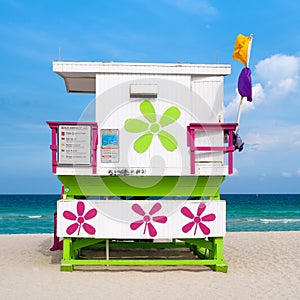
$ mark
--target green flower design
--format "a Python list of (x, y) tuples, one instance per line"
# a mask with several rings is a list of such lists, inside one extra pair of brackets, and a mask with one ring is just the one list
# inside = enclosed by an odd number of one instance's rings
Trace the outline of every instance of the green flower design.
[(140, 110), (144, 117), (149, 123), (136, 119), (127, 119), (125, 122), (125, 128), (127, 132), (137, 133), (146, 132), (137, 139), (134, 144), (134, 148), (136, 152), (140, 153), (144, 153), (150, 146), (154, 135), (157, 135), (161, 143), (165, 149), (172, 152), (178, 147), (178, 143), (174, 136), (166, 131), (161, 129), (164, 127), (176, 121), (180, 116), (180, 111), (176, 106), (172, 106), (165, 111), (158, 122), (156, 114), (155, 109), (152, 104), (149, 100), (144, 100), (140, 105)]

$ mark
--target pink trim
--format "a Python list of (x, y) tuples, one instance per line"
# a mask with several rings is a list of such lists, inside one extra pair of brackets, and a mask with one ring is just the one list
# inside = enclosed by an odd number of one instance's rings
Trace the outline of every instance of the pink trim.
[(96, 126), (92, 126), (92, 152), (93, 150), (92, 157), (92, 170), (93, 174), (96, 174), (97, 170), (97, 155), (98, 137), (98, 127), (96, 123)]
[[(235, 150), (235, 146), (233, 144), (233, 131), (236, 129), (237, 123), (191, 123), (187, 128), (187, 144), (190, 149), (190, 164), (191, 174), (195, 174), (195, 151), (223, 151), (228, 153), (228, 174), (233, 174), (233, 151)], [(195, 146), (195, 131), (203, 131), (222, 130), (224, 133), (229, 135), (228, 146)]]
[(191, 168), (191, 174), (195, 174), (195, 144), (194, 146), (195, 140), (195, 134), (194, 130), (191, 130), (189, 134), (190, 136), (190, 149), (191, 153), (190, 151)]
[(235, 146), (233, 144), (233, 131), (234, 131), (236, 127), (234, 127), (234, 129), (228, 131), (229, 137), (228, 144), (228, 148), (233, 148), (232, 150), (228, 150), (228, 169), (229, 167), (228, 173), (231, 174), (233, 173), (233, 151), (235, 150)]
[(57, 212), (55, 212), (54, 215), (54, 234), (53, 238), (54, 238), (53, 242), (53, 246), (50, 249), (50, 251), (62, 250), (63, 248), (63, 241), (61, 240), (60, 239), (57, 235)]
[(204, 130), (210, 131), (208, 130), (221, 130), (219, 129), (228, 130), (235, 130), (237, 123), (190, 123), (191, 124), (187, 127), (191, 128), (189, 129)]
[(52, 139), (51, 143), (50, 148), (52, 151), (52, 172), (56, 174), (58, 164), (57, 159), (57, 155), (58, 147), (57, 142), (58, 126), (61, 125), (90, 125), (92, 129), (92, 161), (91, 166), (92, 164), (92, 170), (93, 174), (96, 174), (97, 168), (97, 157), (98, 135), (98, 127), (97, 123), (93, 122), (57, 122), (47, 121), (47, 123), (51, 129), (51, 133)]
[(59, 122), (53, 121), (49, 121), (45, 122), (51, 127), (51, 126), (66, 125), (86, 125), (97, 126), (97, 123), (95, 122), (71, 122), (57, 121)]
[(55, 173), (56, 173), (57, 165), (58, 165), (57, 160), (57, 153), (58, 149), (57, 142), (57, 130), (58, 126), (52, 123), (53, 124), (51, 124), (47, 122), (49, 125), (51, 129), (52, 144), (51, 142), (50, 148), (52, 151), (52, 172)]
[(190, 126), (187, 126), (187, 146), (190, 147), (191, 143), (190, 130)]

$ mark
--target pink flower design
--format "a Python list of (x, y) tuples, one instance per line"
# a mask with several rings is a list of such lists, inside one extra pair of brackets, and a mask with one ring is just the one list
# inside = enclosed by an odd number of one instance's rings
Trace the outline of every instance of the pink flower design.
[(73, 234), (78, 228), (78, 233), (77, 235), (79, 236), (81, 228), (82, 227), (89, 234), (95, 234), (96, 230), (94, 227), (87, 223), (86, 224), (86, 220), (89, 220), (93, 218), (97, 215), (97, 211), (95, 208), (91, 209), (83, 216), (85, 210), (85, 206), (84, 202), (80, 201), (77, 204), (77, 215), (76, 215), (72, 212), (67, 210), (63, 212), (63, 214), (64, 218), (69, 220), (76, 221), (76, 222), (72, 224), (67, 228), (66, 232), (70, 235)]
[(193, 220), (182, 227), (182, 231), (185, 233), (189, 232), (193, 227), (196, 224), (195, 228), (194, 235), (196, 235), (197, 227), (199, 226), (204, 235), (208, 235), (210, 233), (210, 229), (202, 222), (210, 222), (215, 220), (216, 219), (216, 215), (212, 213), (201, 217), (202, 214), (206, 208), (206, 207), (205, 203), (200, 203), (197, 210), (197, 214), (195, 217), (194, 215), (190, 210), (190, 209), (186, 207), (182, 207), (181, 212), (183, 215)]
[(145, 223), (145, 225), (143, 235), (144, 233), (145, 235), (147, 227), (151, 237), (155, 237), (157, 234), (157, 232), (155, 228), (151, 222), (166, 223), (167, 221), (167, 217), (165, 216), (151, 216), (153, 215), (159, 211), (162, 207), (160, 203), (155, 203), (150, 210), (148, 214), (146, 214), (146, 213), (140, 205), (136, 203), (132, 205), (132, 210), (136, 213), (143, 217), (143, 219), (139, 220), (136, 221), (130, 224), (130, 229), (134, 230), (138, 229), (141, 225)]

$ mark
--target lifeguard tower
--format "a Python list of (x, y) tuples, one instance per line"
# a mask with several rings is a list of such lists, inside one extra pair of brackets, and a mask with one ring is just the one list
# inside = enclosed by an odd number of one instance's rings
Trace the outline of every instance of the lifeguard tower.
[[(95, 94), (94, 109), (95, 118), (90, 122), (83, 121), (71, 122), (48, 122), (52, 132), (52, 170), (64, 187), (64, 192), (57, 205), (57, 236), (63, 240), (63, 255), (60, 270), (71, 272), (76, 265), (206, 265), (217, 271), (227, 272), (227, 264), (223, 257), (223, 240), (226, 230), (226, 202), (220, 199), (220, 187), (226, 176), (233, 172), (234, 132), (237, 124), (223, 123), (223, 91), (224, 77), (230, 73), (230, 65), (178, 64), (91, 62), (68, 62), (58, 61), (53, 63), (53, 71), (63, 78), (68, 92)], [(167, 257), (162, 259), (110, 258), (110, 251), (115, 248), (158, 249), (189, 248), (195, 255), (191, 258), (171, 259)], [(87, 258), (81, 253), (88, 248), (106, 249), (104, 258)]]

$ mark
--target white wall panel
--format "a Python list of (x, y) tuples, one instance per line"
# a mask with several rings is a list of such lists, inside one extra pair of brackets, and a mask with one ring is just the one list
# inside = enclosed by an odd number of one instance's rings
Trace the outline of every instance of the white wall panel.
[(59, 200), (58, 205), (57, 217), (58, 219), (58, 236), (63, 237), (87, 237), (117, 239), (145, 239), (154, 238), (158, 239), (167, 238), (192, 238), (215, 237), (221, 237), (225, 236), (226, 228), (226, 202), (221, 200), (220, 201), (164, 200), (143, 200), (135, 201), (113, 200), (82, 200), (78, 201), (70, 200)]

